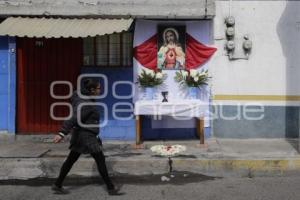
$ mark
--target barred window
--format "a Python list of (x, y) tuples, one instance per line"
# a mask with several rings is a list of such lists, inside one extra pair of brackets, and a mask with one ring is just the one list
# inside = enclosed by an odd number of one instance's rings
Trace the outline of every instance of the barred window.
[(84, 38), (83, 41), (83, 62), (84, 66), (89, 66), (112, 67), (128, 67), (132, 66), (132, 33), (128, 32), (119, 33), (101, 36)]

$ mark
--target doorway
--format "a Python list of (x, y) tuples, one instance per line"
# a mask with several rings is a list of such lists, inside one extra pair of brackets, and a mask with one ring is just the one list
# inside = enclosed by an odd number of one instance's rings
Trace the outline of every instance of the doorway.
[[(52, 103), (59, 102), (68, 101), (68, 99), (62, 100), (53, 99), (50, 94), (50, 85), (53, 81), (62, 80), (71, 82), (75, 89), (77, 76), (79, 75), (82, 64), (82, 39), (66, 38), (53, 39), (35, 38), (17, 38), (17, 119), (16, 126), (18, 134), (48, 134), (57, 132), (62, 122), (51, 119), (50, 114), (50, 107)], [(65, 106), (57, 106), (54, 110), (55, 116), (68, 116), (69, 109)], [(55, 95), (64, 95), (68, 94), (69, 88), (65, 85), (57, 85), (54, 89)]]

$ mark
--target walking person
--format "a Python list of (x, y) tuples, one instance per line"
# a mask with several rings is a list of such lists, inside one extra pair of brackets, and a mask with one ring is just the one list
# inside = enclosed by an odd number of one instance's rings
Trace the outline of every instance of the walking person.
[[(89, 103), (93, 103), (96, 101), (92, 97), (100, 94), (100, 82), (92, 79), (87, 79), (83, 82), (83, 86), (81, 90), (81, 94), (90, 97), (88, 98), (81, 98), (79, 94), (75, 91), (71, 99), (71, 102), (73, 110), (72, 117), (64, 122), (58, 134), (54, 138), (54, 142), (58, 143), (68, 134), (72, 131), (72, 134), (69, 148), (70, 152), (67, 158), (64, 162), (62, 166), (58, 177), (52, 187), (52, 190), (60, 194), (66, 194), (70, 192), (62, 187), (65, 178), (75, 162), (77, 161), (81, 154), (89, 154), (95, 159), (97, 166), (98, 170), (104, 181), (106, 185), (109, 195), (118, 195), (118, 188), (117, 190), (109, 177), (105, 161), (105, 157), (102, 150), (102, 143), (101, 139), (97, 136), (99, 132), (99, 123), (100, 113), (95, 105), (89, 105)], [(77, 109), (81, 107), (78, 111)]]

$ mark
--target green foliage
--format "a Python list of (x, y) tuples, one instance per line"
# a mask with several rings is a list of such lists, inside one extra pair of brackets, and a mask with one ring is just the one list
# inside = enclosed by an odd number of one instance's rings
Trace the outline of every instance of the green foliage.
[[(150, 72), (148, 73), (144, 70), (143, 69), (140, 75), (138, 75), (138, 81), (141, 87), (154, 87), (162, 84), (164, 80), (164, 76), (159, 72), (160, 73)], [(161, 78), (160, 76), (161, 74)]]
[(180, 83), (180, 85), (190, 87), (200, 87), (203, 85), (207, 85), (210, 78), (208, 75), (208, 70), (198, 72), (194, 70), (192, 74), (191, 71), (187, 71), (181, 70), (179, 71), (177, 71), (174, 78), (176, 82)]

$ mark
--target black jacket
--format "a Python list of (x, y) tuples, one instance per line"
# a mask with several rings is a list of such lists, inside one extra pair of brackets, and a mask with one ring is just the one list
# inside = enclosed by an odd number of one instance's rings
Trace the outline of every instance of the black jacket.
[[(68, 120), (64, 121), (62, 126), (60, 132), (66, 135), (73, 131), (70, 143), (70, 149), (76, 151), (80, 153), (92, 153), (96, 152), (101, 151), (101, 146), (102, 142), (97, 136), (99, 133), (99, 126), (100, 114), (98, 109), (96, 105), (89, 105), (87, 104), (96, 102), (92, 99), (86, 99), (80, 98), (77, 92), (75, 91), (71, 99), (71, 102), (73, 110), (72, 117)], [(81, 92), (85, 95), (87, 93)], [(91, 126), (93, 127), (86, 127)]]

